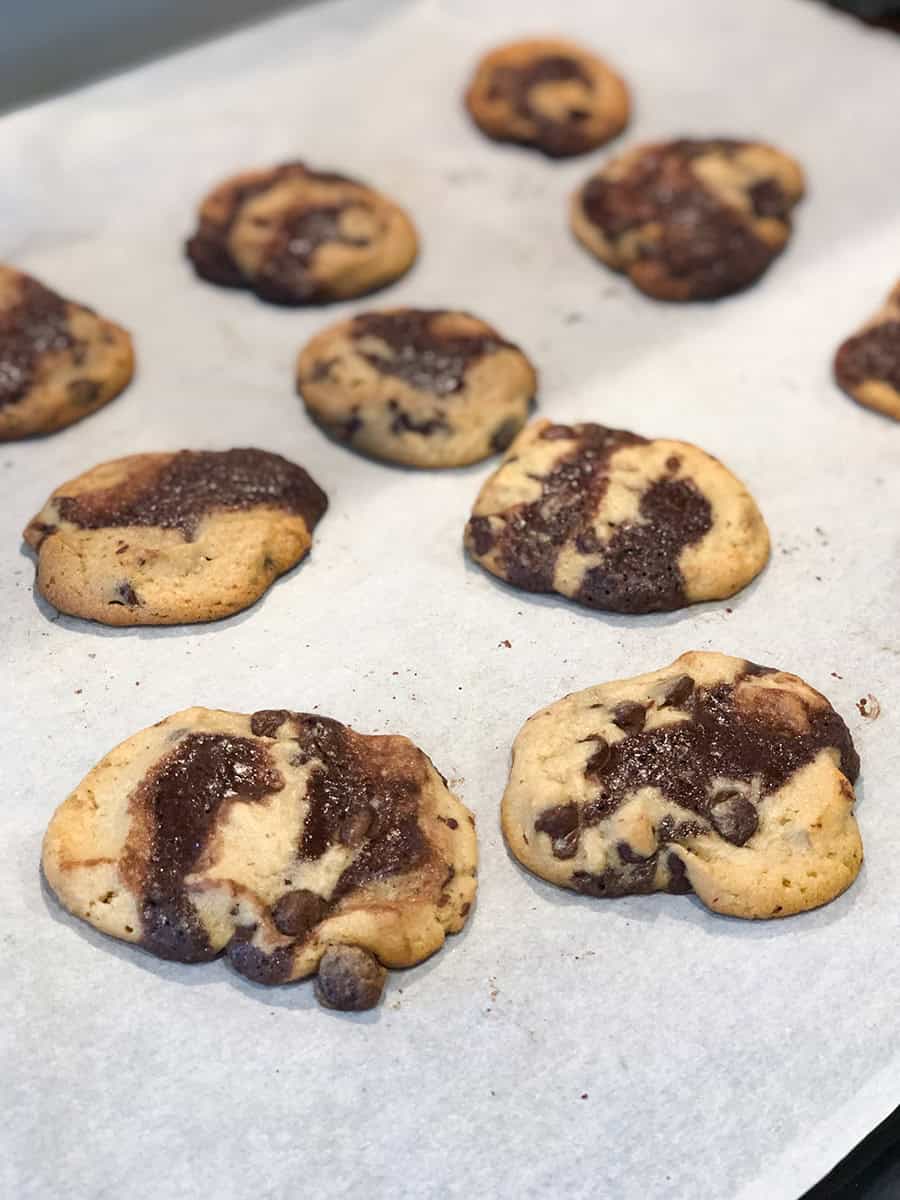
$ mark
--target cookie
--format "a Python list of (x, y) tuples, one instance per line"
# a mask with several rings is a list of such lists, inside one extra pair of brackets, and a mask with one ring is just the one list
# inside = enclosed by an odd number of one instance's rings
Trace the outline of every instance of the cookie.
[(227, 180), (211, 191), (201, 205), (197, 232), (187, 242), (186, 251), (198, 276), (223, 286), (248, 288), (263, 300), (286, 305), (313, 304), (358, 296), (387, 285), (404, 274), (416, 258), (418, 242), (415, 228), (406, 213), (392, 201), (366, 185), (337, 174), (312, 170), (298, 161), (268, 169), (246, 172)]
[(114, 399), (128, 384), (134, 372), (134, 357), (131, 339), (126, 331), (86, 307), (63, 298), (26, 274), (0, 264), (0, 441), (50, 433), (76, 422)]
[(480, 60), (466, 94), (466, 106), (475, 123), (489, 138), (531, 146), (548, 156), (558, 158), (582, 154), (607, 142), (620, 133), (629, 120), (629, 95), (624, 81), (608, 64), (579, 45), (566, 40), (551, 38), (519, 40), (491, 51)]
[(526, 421), (537, 385), (536, 372), (524, 354), (488, 324), (462, 311), (403, 309), (364, 313), (327, 328), (312, 339), (299, 355), (296, 382), (310, 416), (333, 437), (374, 458), (419, 467), (454, 467), (479, 461), (506, 448)]
[(862, 844), (853, 811), (859, 760), (843, 721), (824, 697), (797, 676), (716, 653), (689, 652), (659, 671), (592, 687), (559, 700), (528, 719), (516, 738), (509, 781), (502, 803), (502, 829), (513, 855), (528, 869), (551, 882), (597, 898), (661, 891), (694, 893), (714, 912), (747, 918), (787, 916), (830, 902), (854, 881), (862, 861)]
[(576, 236), (587, 249), (613, 269), (625, 273), (640, 290), (658, 299), (680, 301), (711, 299), (738, 292), (758, 280), (785, 246), (791, 231), (791, 212), (804, 193), (804, 177), (799, 165), (782, 152), (764, 144), (723, 139), (683, 139), (637, 147), (609, 162), (577, 191), (571, 205), (571, 225)]
[(512, 585), (532, 592), (556, 592), (589, 607), (612, 612), (641, 613), (670, 610), (701, 601), (729, 597), (760, 573), (769, 556), (769, 535), (764, 521), (749, 491), (719, 461), (691, 444), (667, 439), (652, 439), (595, 424), (559, 425), (541, 419), (527, 427), (512, 444), (500, 466), (482, 487), (465, 530), (465, 545), (476, 562)]
[(247, 715), (199, 708), (179, 712), (127, 739), (99, 763), (55, 812), (44, 839), (42, 863), (46, 879), (64, 907), (106, 934), (138, 944), (161, 958), (187, 963), (207, 961), (224, 952), (239, 974), (262, 984), (286, 983), (318, 973), (318, 995), (327, 1006), (342, 1009), (369, 1009), (379, 1000), (387, 967), (406, 967), (424, 960), (464, 926), (476, 892), (476, 840), (473, 816), (449, 790), (428, 757), (404, 736), (364, 736), (333, 719), (274, 709)]
[(142, 453), (102, 464), (58, 488), (23, 533), (26, 541), (37, 553), (37, 586), (42, 595), (62, 612), (112, 625), (160, 625), (214, 620), (238, 612), (255, 602), (279, 576), (299, 562), (311, 548), (313, 529), (328, 507), (326, 495), (302, 468), (277, 455), (252, 448), (218, 452)]
[(834, 364), (835, 377), (841, 388), (859, 403), (900, 421), (900, 283), (897, 283), (884, 305), (860, 331), (846, 340), (837, 351)]

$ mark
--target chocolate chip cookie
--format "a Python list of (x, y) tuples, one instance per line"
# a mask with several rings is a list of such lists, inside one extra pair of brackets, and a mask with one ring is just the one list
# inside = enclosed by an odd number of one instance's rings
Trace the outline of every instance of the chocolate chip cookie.
[(198, 276), (224, 286), (249, 288), (260, 298), (277, 304), (294, 305), (320, 303), (362, 295), (394, 281), (409, 269), (417, 255), (417, 233), (407, 214), (395, 203), (368, 186), (340, 175), (314, 170), (296, 161), (272, 168), (243, 173), (223, 182), (208, 195), (200, 207), (198, 228), (185, 247)]
[(556, 592), (589, 607), (612, 612), (643, 613), (676, 609), (699, 601), (726, 598), (741, 589), (761, 571), (769, 556), (769, 536), (764, 520), (748, 490), (719, 461), (691, 444), (667, 439), (652, 439), (590, 423), (563, 426), (542, 419), (528, 426), (511, 445), (500, 466), (481, 488), (465, 531), (465, 546), (475, 561), (510, 584), (534, 592)]
[(512, 852), (529, 870), (552, 882), (597, 898), (658, 891), (695, 892), (707, 908), (736, 917), (759, 918), (791, 915), (830, 902), (854, 881), (862, 861), (862, 844), (853, 811), (859, 760), (844, 722), (823, 696), (797, 676), (716, 653), (690, 652), (660, 671), (592, 687), (561, 699), (530, 718), (518, 734), (502, 808), (502, 829)]
[(863, 405), (900, 420), (900, 282), (891, 292), (882, 308), (859, 331), (844, 342), (837, 351), (834, 367), (837, 382), (846, 393)]
[(465, 97), (467, 109), (478, 127), (492, 139), (529, 145), (553, 158), (582, 154), (607, 142), (621, 132), (629, 118), (629, 95), (624, 81), (608, 64), (579, 45), (562, 39), (529, 39), (509, 43), (486, 54), (479, 63)]
[(380, 998), (387, 967), (408, 967), (428, 957), (465, 924), (476, 890), (475, 821), (422, 751), (402, 736), (365, 736), (327, 717), (276, 709), (247, 715), (192, 707), (132, 736), (105, 757), (56, 811), (44, 839), (42, 865), (48, 882), (65, 908), (103, 932), (141, 946), (161, 958), (187, 963), (208, 961), (224, 951), (239, 974), (263, 984), (286, 983), (318, 973), (317, 992), (324, 1005), (346, 1010), (371, 1008)]
[(328, 507), (326, 495), (302, 468), (276, 454), (254, 449), (237, 449), (221, 452), (142, 453), (102, 464), (58, 488), (23, 533), (37, 555), (37, 586), (44, 597), (60, 611), (111, 625), (160, 625), (214, 620), (238, 612), (255, 602), (277, 578), (301, 560), (311, 548), (313, 529)]
[(523, 353), (488, 324), (462, 311), (398, 309), (365, 313), (333, 325), (315, 336), (299, 355), (296, 383), (309, 413), (331, 436), (377, 459), (426, 468), (452, 467), (473, 463), (505, 449), (525, 423), (537, 384), (534, 368)]
[(625, 272), (640, 290), (658, 299), (681, 301), (718, 298), (742, 290), (757, 280), (786, 245), (791, 231), (791, 212), (804, 193), (804, 178), (800, 166), (784, 153), (764, 144), (726, 139), (683, 139), (637, 147), (609, 162), (577, 191), (571, 204), (571, 224), (576, 237), (595, 255), (616, 271)]
[(87, 308), (62, 297), (25, 273), (0, 264), (0, 441), (53, 432), (80, 420), (115, 398), (127, 386), (134, 372), (134, 357), (131, 339), (126, 331)]

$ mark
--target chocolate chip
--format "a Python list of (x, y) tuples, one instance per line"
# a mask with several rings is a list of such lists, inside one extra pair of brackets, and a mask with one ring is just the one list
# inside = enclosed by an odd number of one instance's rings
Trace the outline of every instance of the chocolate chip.
[(323, 897), (307, 889), (299, 889), (285, 893), (272, 908), (272, 918), (277, 929), (286, 936), (301, 938), (323, 919), (329, 909), (329, 904)]
[(634, 734), (639, 732), (643, 729), (646, 718), (646, 709), (644, 705), (631, 701), (625, 701), (617, 705), (613, 712), (613, 723), (627, 734)]
[(551, 845), (552, 853), (557, 859), (566, 860), (574, 857), (577, 852), (579, 837), (579, 832), (576, 827), (563, 837), (554, 838)]
[(371, 953), (360, 947), (349, 945), (337, 945), (328, 947), (320, 960), (316, 982), (316, 995), (322, 1005), (341, 1011), (361, 1011), (373, 1008), (379, 1002), (387, 975), (386, 970)]
[(673, 707), (680, 707), (691, 695), (694, 689), (694, 680), (687, 673), (679, 676), (669, 684), (663, 698), (658, 703), (658, 708)]
[(482, 556), (488, 553), (495, 544), (495, 536), (488, 517), (471, 517), (468, 523), (468, 530), (476, 554)]
[(633, 849), (633, 847), (627, 841), (621, 840), (616, 843), (616, 849), (620, 859), (624, 863), (629, 864), (644, 863), (650, 856), (641, 854)]
[(591, 739), (596, 745), (595, 751), (587, 761), (584, 772), (586, 776), (592, 776), (600, 773), (609, 761), (611, 752), (609, 744), (602, 736), (594, 735)]
[(77, 379), (69, 382), (67, 386), (67, 397), (74, 404), (80, 406), (89, 406), (95, 404), (102, 394), (102, 384), (96, 381), (85, 379)]
[(670, 455), (666, 460), (665, 465), (667, 470), (671, 472), (677, 471), (681, 465), (681, 458), (677, 455)]
[(743, 794), (737, 791), (728, 791), (717, 794), (710, 807), (710, 820), (719, 834), (734, 845), (743, 846), (756, 831), (758, 827), (759, 820), (756, 808)]
[(124, 581), (117, 586), (116, 593), (120, 600), (116, 601), (112, 603), (121, 603), (130, 607), (140, 606), (142, 603), (134, 589), (128, 581)]
[(547, 833), (553, 839), (563, 838), (578, 827), (578, 807), (574, 804), (554, 806), (545, 810), (535, 819), (535, 831)]
[(687, 875), (686, 867), (678, 854), (670, 853), (665, 860), (669, 873), (669, 882), (666, 890), (673, 894), (686, 894), (693, 890)]

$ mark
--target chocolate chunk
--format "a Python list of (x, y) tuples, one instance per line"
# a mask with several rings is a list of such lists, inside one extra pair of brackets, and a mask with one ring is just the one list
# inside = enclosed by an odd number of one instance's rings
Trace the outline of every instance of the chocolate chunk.
[(316, 996), (324, 1006), (342, 1011), (362, 1011), (376, 1007), (382, 993), (387, 973), (384, 968), (372, 954), (360, 947), (348, 945), (337, 945), (328, 947), (320, 960), (316, 982)]
[[(395, 312), (361, 314), (353, 320), (350, 335), (365, 360), (382, 374), (398, 377), (413, 388), (440, 396), (447, 396), (463, 389), (467, 370), (476, 361), (511, 345), (493, 331), (486, 333), (442, 333), (437, 320), (444, 315), (440, 310), (401, 309)], [(386, 344), (387, 352), (359, 347), (358, 342), (372, 337)]]
[(570, 108), (563, 119), (553, 119), (533, 103), (533, 91), (539, 84), (576, 81), (593, 91), (593, 79), (577, 60), (569, 56), (556, 54), (542, 56), (521, 67), (499, 66), (492, 73), (488, 96), (492, 100), (505, 100), (518, 115), (533, 122), (536, 131), (526, 139), (549, 157), (561, 157), (580, 153), (592, 145), (581, 129), (582, 122), (590, 115), (589, 111), (577, 106)]
[(791, 206), (786, 194), (778, 181), (772, 177), (757, 182), (750, 186), (749, 195), (754, 214), (758, 218), (776, 218), (784, 221), (789, 215)]
[(728, 841), (739, 846), (744, 845), (757, 829), (759, 820), (756, 808), (743, 794), (737, 791), (730, 791), (718, 795), (710, 806), (709, 812), (710, 820), (719, 834)]
[(283, 724), (290, 719), (292, 715), (288, 710), (282, 709), (278, 710), (260, 710), (251, 715), (251, 730), (254, 735), (274, 738)]
[(254, 927), (238, 927), (226, 948), (227, 957), (239, 974), (254, 982), (269, 985), (282, 983), (288, 980), (293, 964), (293, 948), (289, 946), (280, 946), (267, 953), (252, 942)]
[(889, 320), (875, 325), (845, 341), (838, 351), (835, 367), (838, 382), (849, 389), (868, 381), (882, 381), (900, 392), (900, 320)]
[(620, 859), (623, 863), (631, 864), (644, 863), (651, 855), (644, 855), (634, 850), (632, 846), (627, 841), (621, 840), (616, 843), (616, 849)]
[(440, 414), (419, 419), (402, 407), (398, 401), (390, 400), (387, 405), (394, 414), (391, 421), (390, 430), (394, 435), (399, 435), (405, 432), (411, 432), (426, 437), (432, 436), (437, 433), (450, 434), (452, 430), (444, 415)]
[(574, 857), (577, 852), (579, 839), (579, 830), (576, 828), (564, 836), (553, 839), (551, 846), (552, 853), (557, 859), (566, 860)]
[(181, 451), (159, 466), (154, 464), (129, 476), (121, 484), (71, 497), (61, 496), (56, 501), (61, 518), (85, 529), (133, 526), (151, 526), (178, 530), (191, 542), (202, 519), (213, 511), (240, 511), (268, 505), (302, 517), (311, 531), (327, 508), (327, 497), (302, 468), (276, 454), (253, 449), (236, 449), (222, 452)]
[(694, 680), (688, 674), (682, 674), (669, 684), (663, 698), (657, 703), (660, 709), (667, 707), (681, 707), (694, 692)]
[(688, 877), (686, 867), (678, 854), (670, 853), (665, 860), (669, 873), (669, 880), (666, 890), (673, 894), (689, 894), (693, 889)]
[(132, 586), (127, 580), (117, 585), (116, 594), (119, 599), (112, 603), (121, 603), (131, 607), (140, 606), (142, 603)]
[(276, 927), (282, 934), (298, 939), (303, 937), (326, 916), (329, 910), (329, 903), (321, 896), (306, 889), (298, 889), (282, 895), (272, 909), (272, 918)]
[(158, 763), (134, 792), (130, 804), (134, 819), (122, 866), (123, 877), (142, 895), (142, 943), (160, 957), (186, 962), (204, 961), (216, 956), (184, 885), (184, 879), (202, 853), (214, 831), (223, 808), (238, 802), (257, 802), (284, 787), (284, 781), (264, 747), (252, 739), (221, 734), (189, 733)]
[(488, 517), (472, 517), (468, 523), (468, 531), (472, 541), (475, 553), (481, 556), (486, 555), (493, 547), (496, 539)]
[(535, 830), (548, 834), (552, 839), (562, 838), (578, 828), (578, 807), (574, 804), (567, 804), (552, 807), (543, 811), (535, 820)]
[(595, 750), (588, 760), (585, 767), (585, 776), (591, 776), (601, 774), (610, 757), (610, 747), (606, 740), (598, 735), (592, 735), (591, 740), (596, 746)]
[(38, 363), (46, 355), (57, 353), (74, 348), (75, 340), (69, 330), (67, 318), (67, 302), (60, 296), (30, 277), (26, 276), (20, 280), (18, 301), (12, 306), (0, 312), (0, 409), (23, 400), (34, 384)]
[(87, 379), (78, 379), (70, 382), (67, 386), (67, 397), (73, 404), (81, 406), (90, 406), (95, 404), (102, 394), (103, 386), (100, 382)]
[(627, 734), (639, 733), (644, 727), (646, 716), (646, 709), (644, 705), (631, 701), (623, 701), (613, 711), (613, 723)]

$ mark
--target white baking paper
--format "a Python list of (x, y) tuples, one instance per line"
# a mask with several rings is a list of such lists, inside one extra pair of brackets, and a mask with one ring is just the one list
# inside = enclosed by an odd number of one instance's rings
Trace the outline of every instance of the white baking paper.
[[(0, 734), (1, 1194), (11, 1200), (330, 1197), (794, 1200), (900, 1101), (900, 890), (898, 544), (900, 427), (846, 400), (829, 378), (833, 347), (878, 304), (900, 273), (900, 42), (805, 0), (596, 2), (347, 0), (312, 7), (0, 121), (0, 255), (132, 329), (140, 362), (137, 381), (107, 409), (54, 437), (0, 447), (0, 585), (5, 699)], [(355, 307), (290, 312), (196, 281), (180, 254), (199, 197), (225, 173), (293, 156), (368, 179), (409, 206), (423, 234), (420, 264), (378, 303), (466, 306), (521, 343), (541, 366), (541, 412), (697, 441), (749, 483), (773, 530), (773, 561), (760, 579), (731, 601), (649, 618), (605, 616), (511, 590), (465, 561), (460, 532), (488, 465), (431, 475), (369, 463), (325, 440), (307, 420), (292, 388), (293, 357), (312, 332)], [(131, 733), (188, 704), (315, 709), (367, 731), (399, 730), (424, 747), (478, 817), (482, 860), (479, 900), (467, 930), (421, 967), (392, 975), (382, 1007), (357, 1017), (320, 1011), (308, 983), (270, 990), (244, 982), (222, 962), (192, 967), (162, 963), (69, 919), (40, 887), (40, 837), (53, 809), (101, 755)], [(505, 852), (497, 821), (511, 740), (529, 713), (570, 690), (657, 667), (687, 649), (712, 648), (796, 671), (826, 693), (849, 722), (864, 763), (858, 806), (867, 862), (850, 892), (817, 913), (754, 925), (711, 915), (692, 898), (655, 896), (600, 902), (567, 894), (526, 875)], [(604, 153), (561, 164), (485, 141), (467, 122), (459, 98), (476, 54), (497, 40), (550, 26), (605, 50), (634, 87), (635, 121), (619, 144), (667, 135), (763, 136), (804, 162), (810, 184), (789, 250), (755, 289), (712, 306), (655, 304), (588, 257), (566, 231), (566, 197)], [(310, 558), (247, 613), (211, 626), (119, 631), (59, 616), (35, 595), (20, 531), (54, 486), (103, 459), (149, 449), (249, 445), (280, 451), (308, 467), (332, 498)], [(855, 702), (872, 693), (882, 716), (864, 720)]]

